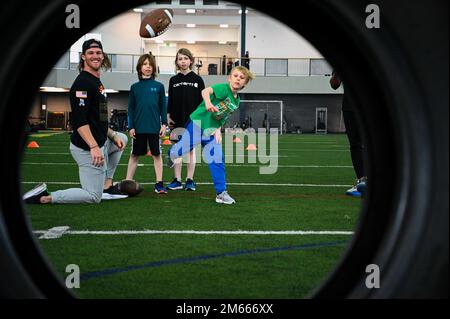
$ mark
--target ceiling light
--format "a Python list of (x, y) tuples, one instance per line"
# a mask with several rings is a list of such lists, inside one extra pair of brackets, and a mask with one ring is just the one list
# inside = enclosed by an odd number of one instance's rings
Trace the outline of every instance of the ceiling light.
[(195, 44), (196, 42), (192, 40), (188, 40), (187, 43), (190, 44)]
[(227, 41), (218, 41), (219, 44), (227, 44)]
[(64, 88), (52, 87), (40, 87), (40, 91), (43, 92), (69, 92), (69, 89)]
[(162, 44), (164, 43), (164, 41), (160, 39), (155, 39), (155, 43)]
[(186, 26), (189, 28), (195, 28), (196, 26), (196, 24), (187, 24)]
[[(242, 14), (242, 10), (239, 10), (239, 14)], [(246, 10), (245, 13), (248, 14), (248, 10)]]
[(219, 24), (220, 28), (227, 28), (230, 26), (227, 24), (220, 24), (220, 26)]
[(186, 9), (186, 13), (191, 14), (195, 14), (196, 13), (196, 9)]
[(143, 13), (143, 9), (141, 8), (134, 8), (133, 11), (137, 13)]

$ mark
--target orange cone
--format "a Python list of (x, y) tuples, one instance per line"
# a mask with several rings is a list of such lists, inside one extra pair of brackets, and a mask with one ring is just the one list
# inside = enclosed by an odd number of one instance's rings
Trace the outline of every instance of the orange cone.
[(149, 150), (146, 155), (147, 156), (152, 156), (151, 151)]
[(237, 138), (234, 138), (233, 142), (236, 143), (241, 143), (241, 139), (239, 137), (235, 137)]
[(39, 148), (39, 146), (37, 142), (33, 141), (31, 141), (28, 145), (27, 147), (30, 148)]
[(161, 144), (166, 145), (172, 145), (172, 144), (170, 140), (166, 140)]
[(257, 150), (256, 146), (253, 144), (249, 144), (247, 148), (246, 149), (246, 150), (253, 151)]

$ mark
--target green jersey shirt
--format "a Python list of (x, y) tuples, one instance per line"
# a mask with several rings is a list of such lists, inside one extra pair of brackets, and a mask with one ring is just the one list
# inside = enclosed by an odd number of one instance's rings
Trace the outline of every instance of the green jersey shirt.
[(235, 98), (228, 83), (221, 84), (216, 84), (211, 86), (214, 92), (210, 97), (212, 104), (218, 108), (219, 112), (207, 112), (205, 104), (204, 100), (190, 116), (190, 119), (196, 122), (201, 121), (201, 127), (204, 131), (204, 136), (210, 135), (218, 128), (224, 125), (233, 112), (239, 107), (240, 100), (239, 96)]

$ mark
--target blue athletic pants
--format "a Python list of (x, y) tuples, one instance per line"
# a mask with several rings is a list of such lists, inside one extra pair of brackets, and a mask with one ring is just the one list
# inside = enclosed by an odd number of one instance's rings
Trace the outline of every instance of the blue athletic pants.
[(196, 145), (201, 144), (203, 148), (203, 152), (202, 152), (204, 160), (208, 163), (215, 189), (217, 194), (219, 194), (226, 190), (226, 176), (224, 156), (222, 150), (222, 145), (216, 142), (214, 135), (207, 136), (203, 136), (203, 130), (193, 122), (189, 121), (181, 137), (177, 143), (172, 146), (168, 154), (172, 160), (181, 157), (185, 154), (190, 152)]

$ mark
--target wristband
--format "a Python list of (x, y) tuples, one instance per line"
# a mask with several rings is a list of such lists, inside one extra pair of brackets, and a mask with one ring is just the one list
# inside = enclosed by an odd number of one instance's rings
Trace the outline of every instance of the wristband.
[(91, 147), (89, 148), (91, 149), (93, 149), (99, 146), (97, 144)]

